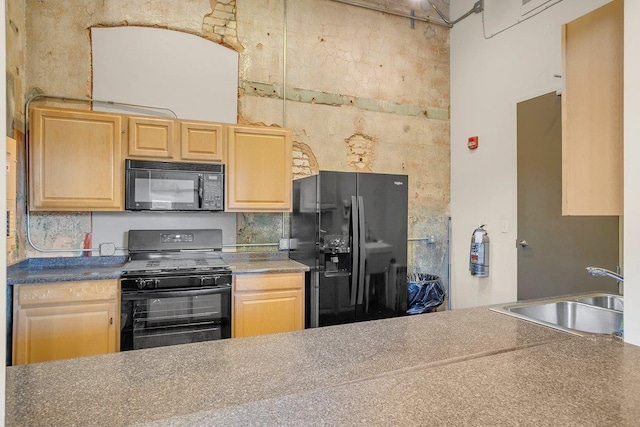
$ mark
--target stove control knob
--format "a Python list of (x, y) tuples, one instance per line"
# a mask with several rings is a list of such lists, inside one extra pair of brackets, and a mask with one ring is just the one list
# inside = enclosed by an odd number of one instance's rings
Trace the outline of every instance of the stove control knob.
[(136, 284), (139, 290), (140, 289), (154, 289), (157, 285), (158, 280), (156, 279), (137, 279)]

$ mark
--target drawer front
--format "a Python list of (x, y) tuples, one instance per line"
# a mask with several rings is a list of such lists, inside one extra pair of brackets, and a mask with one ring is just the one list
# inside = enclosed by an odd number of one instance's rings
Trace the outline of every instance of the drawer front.
[(115, 300), (119, 297), (118, 280), (96, 280), (94, 281), (70, 282), (61, 282), (37, 284), (19, 285), (15, 286), (15, 296), (17, 303), (21, 306), (43, 305), (47, 304), (69, 302), (87, 302), (94, 301)]
[(234, 281), (235, 291), (264, 291), (277, 290), (302, 289), (304, 285), (304, 272), (295, 272), (293, 273), (271, 273), (249, 274), (240, 274), (234, 276)]

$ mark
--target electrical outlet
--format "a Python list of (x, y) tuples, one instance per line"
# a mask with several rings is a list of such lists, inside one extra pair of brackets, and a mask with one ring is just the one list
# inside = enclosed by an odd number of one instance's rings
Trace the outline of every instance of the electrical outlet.
[(103, 243), (99, 244), (99, 250), (100, 256), (112, 256), (115, 254), (116, 246), (114, 243)]
[(282, 250), (289, 250), (290, 248), (290, 244), (289, 239), (284, 238), (280, 238), (282, 239), (279, 239), (279, 249)]

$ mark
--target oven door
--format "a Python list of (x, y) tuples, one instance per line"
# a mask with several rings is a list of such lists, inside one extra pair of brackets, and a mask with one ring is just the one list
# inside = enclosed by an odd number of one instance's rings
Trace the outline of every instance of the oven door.
[(126, 291), (122, 291), (121, 318), (121, 351), (229, 338), (231, 337), (231, 286), (191, 289)]

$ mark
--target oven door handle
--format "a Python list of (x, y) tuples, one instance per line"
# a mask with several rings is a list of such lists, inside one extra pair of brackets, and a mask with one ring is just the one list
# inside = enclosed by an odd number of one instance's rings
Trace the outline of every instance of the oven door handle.
[(231, 292), (231, 287), (218, 287), (214, 288), (195, 289), (183, 290), (161, 291), (144, 291), (122, 292), (122, 299), (129, 300), (144, 298), (144, 299), (153, 298), (187, 297), (205, 295), (210, 295)]

